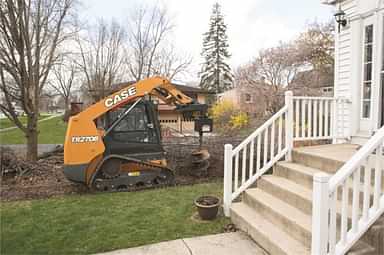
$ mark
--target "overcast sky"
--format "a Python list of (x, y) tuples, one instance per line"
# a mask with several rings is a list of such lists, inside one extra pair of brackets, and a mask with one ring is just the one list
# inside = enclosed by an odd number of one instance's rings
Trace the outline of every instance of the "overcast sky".
[(84, 16), (90, 21), (99, 17), (112, 18), (123, 21), (132, 8), (143, 3), (152, 4), (159, 2), (165, 5), (173, 17), (176, 27), (173, 35), (173, 39), (178, 51), (184, 52), (193, 56), (194, 62), (192, 68), (193, 76), (199, 69), (199, 65), (202, 61), (200, 54), (202, 46), (202, 34), (208, 30), (208, 24), (212, 6), (216, 2), (220, 2), (228, 29), (227, 33), (229, 38), (230, 52), (232, 56), (230, 63), (233, 68), (252, 59), (260, 49), (276, 45), (280, 41), (292, 40), (298, 33), (304, 29), (306, 24), (316, 20), (322, 22), (332, 19), (333, 8), (321, 4), (321, 0), (223, 0), (219, 1), (213, 0), (119, 0), (83, 0), (84, 6)]

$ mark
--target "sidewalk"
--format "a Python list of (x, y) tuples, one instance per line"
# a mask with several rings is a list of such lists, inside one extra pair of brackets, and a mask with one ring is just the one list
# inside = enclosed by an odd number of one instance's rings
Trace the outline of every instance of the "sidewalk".
[(265, 252), (252, 241), (248, 236), (241, 232), (237, 232), (233, 233), (225, 233), (221, 234), (197, 237), (191, 238), (181, 239), (133, 248), (118, 250), (100, 254), (97, 255), (233, 255), (237, 254), (246, 255), (264, 255), (268, 254)]

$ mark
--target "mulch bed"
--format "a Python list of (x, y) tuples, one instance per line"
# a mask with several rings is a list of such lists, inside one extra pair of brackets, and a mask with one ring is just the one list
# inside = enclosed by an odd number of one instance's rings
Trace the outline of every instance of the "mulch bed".
[[(17, 155), (10, 149), (2, 149), (0, 157), (0, 178), (1, 183), (0, 196), (0, 201), (28, 200), (29, 199), (40, 199), (69, 194), (83, 194), (92, 192), (85, 185), (72, 182), (66, 179), (63, 173), (63, 155), (62, 148), (58, 148), (55, 152), (45, 154), (35, 163), (28, 162)], [(208, 176), (199, 177), (188, 175), (182, 172), (176, 172), (175, 181), (176, 185), (188, 185), (213, 181), (218, 180), (217, 171), (214, 169), (216, 164), (212, 164), (208, 172)]]

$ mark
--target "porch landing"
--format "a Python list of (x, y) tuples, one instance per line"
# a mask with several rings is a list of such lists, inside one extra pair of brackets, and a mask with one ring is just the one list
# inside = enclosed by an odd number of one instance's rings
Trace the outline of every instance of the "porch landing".
[(350, 159), (357, 151), (359, 149), (360, 145), (354, 144), (330, 144), (326, 145), (310, 146), (302, 147), (298, 147), (294, 149), (295, 151), (309, 155), (312, 155), (317, 157), (321, 157), (340, 162), (340, 163), (344, 163)]

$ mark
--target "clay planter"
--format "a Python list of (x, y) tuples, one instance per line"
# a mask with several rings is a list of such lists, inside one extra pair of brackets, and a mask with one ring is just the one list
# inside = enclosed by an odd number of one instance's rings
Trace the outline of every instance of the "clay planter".
[(197, 198), (194, 202), (198, 210), (199, 216), (204, 220), (212, 220), (216, 218), (218, 211), (218, 210), (220, 203), (220, 199), (214, 196), (202, 196)]

